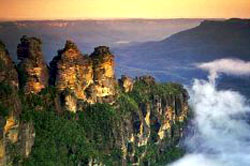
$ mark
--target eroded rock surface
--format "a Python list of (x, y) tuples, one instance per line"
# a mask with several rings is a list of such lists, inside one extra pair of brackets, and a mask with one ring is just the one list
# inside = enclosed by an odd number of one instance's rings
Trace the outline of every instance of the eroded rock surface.
[(87, 97), (85, 91), (88, 86), (93, 83), (93, 73), (92, 62), (88, 56), (84, 56), (79, 50), (75, 44), (71, 41), (67, 41), (65, 45), (64, 49), (58, 51), (58, 56), (56, 56), (50, 64), (51, 70), (51, 77), (56, 79), (51, 81), (56, 87), (59, 92), (63, 98), (66, 109), (73, 112), (77, 112), (77, 100), (87, 101)]
[(95, 48), (94, 52), (90, 55), (90, 57), (93, 63), (93, 69), (94, 75), (93, 79), (94, 83), (87, 89), (87, 92), (89, 96), (89, 102), (92, 103), (111, 103), (111, 104), (115, 101), (116, 93), (116, 89), (117, 83), (115, 78), (114, 63), (114, 55), (112, 55), (108, 47), (102, 46)]
[(123, 75), (122, 76), (120, 80), (119, 78), (119, 85), (122, 89), (123, 91), (127, 93), (132, 91), (133, 87), (133, 79), (127, 76)]
[(116, 93), (116, 83), (114, 71), (114, 56), (110, 53), (109, 48), (103, 46), (101, 47), (97, 47), (94, 52), (91, 56), (83, 55), (72, 41), (67, 41), (64, 49), (58, 51), (58, 56), (55, 57), (50, 64), (51, 74), (51, 84), (55, 85), (60, 94), (63, 103), (66, 109), (72, 112), (76, 112), (79, 108), (80, 110), (79, 102), (83, 101), (91, 104), (98, 103), (110, 103), (114, 102)]
[[(122, 145), (123, 157), (124, 163), (133, 163), (133, 165), (141, 165), (144, 161), (149, 162), (146, 158), (147, 155), (152, 152), (152, 147), (154, 147), (153, 151), (154, 151), (155, 156), (160, 156), (165, 154), (171, 148), (175, 147), (183, 136), (186, 121), (187, 121), (189, 112), (188, 99), (189, 97), (187, 91), (181, 86), (177, 84), (170, 85), (169, 87), (173, 88), (178, 93), (172, 93), (171, 91), (167, 94), (160, 94), (157, 89), (161, 87), (155, 83), (153, 78), (146, 76), (135, 79), (135, 84), (134, 88), (132, 92), (128, 93), (128, 95), (133, 97), (129, 99), (133, 106), (132, 98), (133, 100), (134, 98), (139, 107), (132, 107), (127, 104), (122, 109), (127, 109), (131, 111), (126, 118), (125, 115), (121, 125)], [(143, 97), (148, 97), (147, 99), (143, 100)], [(138, 149), (141, 149), (139, 154)], [(146, 165), (150, 163), (144, 164)]]
[[(18, 57), (20, 61), (18, 68), (18, 75), (14, 64), (9, 57), (4, 45), (0, 43), (0, 134), (0, 166), (11, 165), (17, 165), (16, 161), (21, 163), (23, 158), (33, 157), (34, 160), (37, 154), (31, 152), (35, 137), (35, 131), (34, 126), (36, 126), (36, 131), (43, 131), (37, 133), (38, 140), (42, 142), (43, 134), (47, 132), (46, 138), (50, 136), (47, 141), (57, 140), (53, 132), (51, 135), (51, 127), (46, 126), (48, 131), (44, 130), (43, 122), (33, 120), (29, 123), (20, 120), (20, 116), (22, 111), (22, 107), (27, 108), (28, 115), (35, 115), (36, 111), (40, 111), (38, 115), (47, 115), (55, 118), (47, 124), (61, 124), (58, 120), (62, 119), (64, 123), (70, 120), (70, 137), (79, 139), (76, 135), (83, 134), (79, 137), (85, 138), (80, 142), (81, 146), (77, 146), (74, 139), (70, 140), (74, 142), (72, 146), (70, 144), (64, 147), (60, 144), (55, 146), (57, 150), (63, 147), (66, 159), (69, 155), (75, 156), (78, 152), (74, 147), (87, 147), (91, 145), (89, 148), (103, 155), (108, 158), (115, 154), (116, 158), (113, 165), (146, 165), (157, 164), (160, 158), (169, 152), (169, 150), (177, 146), (184, 133), (184, 129), (188, 115), (188, 96), (187, 92), (181, 85), (172, 83), (157, 83), (153, 77), (149, 76), (143, 76), (139, 77), (134, 80), (127, 76), (123, 76), (119, 81), (119, 85), (122, 90), (117, 89), (118, 83), (115, 78), (114, 65), (114, 57), (108, 47), (102, 46), (95, 48), (94, 52), (89, 56), (82, 54), (75, 44), (71, 41), (66, 41), (65, 47), (58, 51), (58, 55), (54, 58), (50, 64), (50, 87), (48, 87), (48, 71), (41, 50), (41, 41), (36, 38), (29, 38), (24, 36), (18, 46)], [(90, 156), (83, 161), (81, 157), (77, 159), (77, 164), (100, 165), (104, 165), (106, 158), (101, 158), (96, 155), (87, 154)], [(20, 86), (26, 94), (22, 97), (18, 95)], [(68, 114), (65, 110), (76, 113), (74, 117)], [(92, 145), (97, 144), (102, 150), (93, 148)], [(55, 128), (53, 130), (57, 129), (57, 125), (50, 125)], [(44, 121), (47, 117), (41, 116)], [(35, 145), (34, 148), (42, 148)], [(96, 104), (98, 103), (109, 103), (107, 104)], [(20, 103), (20, 99), (25, 102)], [(22, 158), (16, 160), (16, 157)], [(83, 118), (87, 118), (86, 122)], [(81, 128), (85, 130), (77, 130)]]
[(20, 41), (20, 43), (17, 48), (17, 55), (20, 62), (18, 66), (21, 80), (21, 85), (25, 92), (26, 93), (37, 93), (41, 91), (43, 89), (47, 87), (48, 83), (48, 71), (47, 66), (44, 60), (44, 58), (42, 52), (42, 43), (40, 39), (33, 37), (31, 37), (23, 36)]
[[(23, 157), (27, 157), (27, 154), (29, 154), (34, 141), (34, 135), (33, 125), (29, 124), (24, 124), (20, 122), (21, 107), (21, 103), (19, 99), (18, 92), (19, 83), (18, 82), (18, 75), (14, 64), (10, 58), (8, 52), (5, 47), (3, 43), (0, 42), (0, 114), (1, 112), (0, 121), (0, 166), (11, 165), (18, 163), (14, 163), (15, 157), (19, 156)], [(26, 132), (26, 137), (21, 136), (24, 135), (24, 129)], [(25, 138), (29, 137), (29, 139)], [(29, 146), (26, 145), (29, 144)]]

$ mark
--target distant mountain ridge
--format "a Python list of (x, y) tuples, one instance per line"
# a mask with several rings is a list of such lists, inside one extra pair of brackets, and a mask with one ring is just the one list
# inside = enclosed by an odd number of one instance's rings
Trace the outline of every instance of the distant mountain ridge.
[[(195, 45), (199, 45), (204, 44), (208, 46), (218, 47), (223, 45), (227, 47), (231, 46), (233, 44), (238, 47), (239, 46), (249, 46), (250, 38), (250, 20), (246, 19), (247, 20), (239, 19), (230, 19), (225, 21), (211, 21), (207, 20), (203, 21), (200, 25), (194, 28), (183, 31), (172, 35), (172, 36), (168, 37), (161, 41), (143, 43), (139, 45), (135, 46), (136, 47), (147, 47), (151, 47), (157, 49), (164, 46), (164, 50), (173, 49), (171, 50), (178, 48), (183, 49), (183, 47), (191, 47)], [(127, 47), (127, 50), (135, 47)]]
[[(0, 39), (4, 39), (11, 56), (15, 61), (16, 49), (19, 38), (25, 34), (29, 36), (37, 36), (43, 40), (43, 50), (46, 62), (48, 62), (55, 56), (58, 49), (63, 47), (65, 40), (70, 39), (76, 43), (83, 54), (90, 53), (94, 46), (99, 45), (106, 45), (111, 46), (113, 53), (117, 55), (116, 62), (117, 66), (116, 71), (117, 75), (124, 73), (131, 76), (135, 76), (148, 74), (152, 75), (159, 81), (178, 81), (186, 84), (190, 83), (193, 78), (205, 78), (208, 74), (193, 67), (195, 63), (205, 62), (223, 58), (236, 58), (248, 61), (250, 58), (250, 30), (249, 19), (240, 19), (235, 18), (227, 20), (207, 20), (203, 21), (199, 19), (155, 20), (101, 20), (69, 21), (59, 20), (61, 21), (30, 21), (0, 22)], [(230, 79), (224, 83), (229, 87), (234, 87), (235, 82), (240, 81)], [(241, 82), (248, 82), (248, 78), (244, 78)]]
[[(225, 21), (204, 21), (198, 26), (194, 28), (184, 31), (175, 34), (161, 41), (155, 42), (148, 42), (125, 48), (117, 49), (118, 55), (120, 55), (120, 63), (124, 65), (127, 63), (134, 67), (142, 68), (143, 69), (147, 68), (147, 63), (150, 63), (150, 69), (154, 70), (155, 69), (169, 70), (169, 67), (165, 66), (164, 64), (171, 62), (170, 64), (178, 64), (182, 66), (182, 63), (190, 65), (193, 63), (208, 61), (214, 60), (215, 59), (228, 57), (237, 58), (245, 60), (250, 60), (250, 20), (234, 19), (230, 19)], [(145, 59), (150, 59), (146, 62)]]
[[(212, 61), (216, 59), (227, 58), (234, 58), (241, 59), (246, 61), (250, 60), (250, 19), (237, 19), (233, 19), (217, 21), (211, 20), (204, 21), (198, 26), (194, 28), (177, 33), (161, 41), (153, 42), (148, 42), (116, 50), (116, 54), (119, 55), (118, 60), (121, 70), (117, 72), (122, 72), (126, 71), (127, 74), (138, 75), (147, 73), (155, 76), (159, 81), (177, 81), (189, 84), (193, 78), (206, 78), (207, 74), (194, 67), (194, 63), (198, 63)], [(227, 79), (228, 81), (224, 83), (231, 86), (229, 88), (234, 86), (235, 82), (240, 82), (232, 79)]]
[(169, 36), (177, 32), (197, 26), (203, 19), (162, 19), (158, 20), (146, 19), (125, 19), (123, 20), (56, 20), (34, 21), (18, 21), (0, 22), (0, 39), (4, 41), (12, 57), (15, 58), (17, 42), (23, 35), (32, 36), (36, 36), (42, 39), (43, 43), (43, 50), (46, 56), (46, 61), (49, 62), (55, 55), (58, 48), (63, 47), (64, 41), (69, 39), (75, 41), (83, 53), (89, 52), (97, 45), (107, 45), (113, 48), (115, 46), (133, 45), (134, 43), (143, 42), (154, 40), (162, 40), (164, 37)]

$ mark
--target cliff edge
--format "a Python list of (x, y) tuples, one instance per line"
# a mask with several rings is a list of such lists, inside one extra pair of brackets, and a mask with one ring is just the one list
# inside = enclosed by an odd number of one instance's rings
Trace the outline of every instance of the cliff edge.
[(184, 154), (178, 145), (180, 140), (183, 136), (189, 113), (188, 100), (188, 93), (180, 84), (172, 83), (157, 83), (152, 76), (144, 76), (133, 78), (124, 75), (117, 81), (115, 75), (115, 57), (107, 46), (97, 46), (91, 56), (83, 55), (74, 42), (66, 41), (64, 48), (60, 50), (48, 67), (44, 61), (41, 45), (41, 40), (37, 38), (24, 36), (17, 48), (17, 56), (20, 61), (17, 66), (12, 62), (4, 45), (0, 42), (0, 109), (1, 113), (0, 126), (0, 165), (48, 165), (87, 165), (91, 166), (118, 165), (160, 165), (174, 160)]

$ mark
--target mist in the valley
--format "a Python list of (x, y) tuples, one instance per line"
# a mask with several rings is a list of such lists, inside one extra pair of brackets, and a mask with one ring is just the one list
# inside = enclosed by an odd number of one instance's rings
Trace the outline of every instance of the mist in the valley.
[(219, 76), (220, 73), (235, 75), (250, 75), (250, 63), (245, 61), (230, 59), (222, 59), (211, 62), (197, 65), (201, 69), (206, 70), (210, 73), (207, 80), (194, 80), (192, 87), (189, 88), (190, 100), (190, 104), (194, 114), (194, 118), (192, 122), (192, 129), (189, 135), (185, 139), (185, 146), (188, 153), (181, 159), (170, 165), (173, 166), (250, 166), (250, 127), (249, 123), (250, 105), (245, 97), (238, 92), (229, 90), (219, 90), (216, 86), (216, 80)]
[(238, 76), (245, 76), (250, 75), (250, 62), (248, 62), (238, 59), (221, 59), (210, 62), (198, 64), (196, 66), (201, 69), (209, 72), (209, 77), (210, 81), (214, 81), (220, 76), (218, 75), (222, 73), (224, 74)]

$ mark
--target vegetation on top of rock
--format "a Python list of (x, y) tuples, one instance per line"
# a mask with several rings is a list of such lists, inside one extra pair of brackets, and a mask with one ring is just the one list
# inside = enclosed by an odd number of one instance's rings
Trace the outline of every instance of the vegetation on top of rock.
[[(176, 147), (183, 133), (183, 129), (188, 112), (187, 92), (181, 85), (173, 83), (157, 83), (152, 76), (143, 76), (134, 80), (126, 76), (121, 79), (118, 86), (114, 70), (114, 57), (110, 52), (108, 47), (102, 46), (95, 49), (91, 56), (83, 56), (72, 41), (66, 41), (65, 48), (61, 50), (51, 63), (50, 68), (53, 83), (48, 86), (48, 71), (41, 50), (41, 40), (34, 38), (23, 37), (18, 47), (18, 56), (21, 61), (16, 70), (5, 50), (1, 52), (0, 62), (2, 66), (0, 72), (0, 110), (3, 117), (0, 122), (6, 130), (2, 134), (4, 139), (0, 139), (3, 153), (0, 157), (0, 165), (23, 165), (28, 166), (39, 165), (44, 166), (65, 165), (69, 166), (86, 165), (114, 166), (119, 165), (155, 165), (172, 161), (183, 154), (180, 148)], [(17, 76), (17, 70), (19, 75), (19, 82)], [(11, 70), (12, 76), (8, 75)], [(18, 88), (21, 83), (21, 89)]]
[[(21, 93), (22, 99), (22, 103), (24, 111), (21, 116), (22, 121), (34, 123), (36, 134), (35, 143), (30, 157), (23, 161), (23, 165), (29, 166), (36, 165), (46, 166), (61, 165), (87, 165), (89, 162), (89, 158), (95, 160), (95, 162), (105, 164), (108, 166), (117, 165), (121, 165), (123, 152), (118, 147), (120, 138), (119, 131), (121, 128), (121, 124), (124, 120), (128, 120), (135, 115), (134, 114), (140, 110), (140, 103), (136, 102), (137, 97), (133, 95), (139, 91), (141, 95), (154, 85), (148, 85), (148, 88), (143, 82), (139, 81), (136, 84), (135, 89), (130, 93), (120, 93), (117, 103), (113, 106), (106, 104), (99, 104), (89, 105), (87, 104), (83, 112), (79, 112), (75, 114), (68, 112), (58, 113), (53, 103), (49, 103), (55, 96), (56, 89), (52, 87), (45, 88), (38, 94), (32, 94), (24, 96)], [(156, 153), (157, 149), (157, 144), (151, 143), (146, 146), (147, 152), (145, 157), (141, 164), (144, 165), (149, 161), (153, 165), (165, 164), (174, 160), (183, 155), (183, 151), (179, 148), (173, 147), (168, 149), (166, 152), (159, 154)], [(181, 87), (174, 84), (161, 85), (169, 89), (167, 94), (171, 94), (173, 91), (176, 94), (180, 93)], [(144, 152), (142, 147), (136, 147), (136, 155), (140, 156)], [(153, 100), (149, 97), (160, 88), (156, 88), (155, 90), (148, 94), (148, 99)]]
[(12, 87), (4, 82), (0, 82), (0, 116), (5, 117), (9, 115), (9, 110), (7, 109), (10, 109), (3, 105), (7, 104), (6, 98), (11, 95), (11, 94), (13, 91)]
[[(165, 165), (181, 157), (184, 153), (183, 149), (174, 146), (178, 143), (180, 137), (179, 135), (186, 121), (171, 120), (173, 115), (178, 119), (183, 116), (178, 113), (180, 108), (172, 106), (171, 102), (176, 102), (177, 105), (184, 101), (188, 98), (186, 90), (184, 89), (182, 85), (174, 83), (156, 83), (152, 77), (144, 76), (139, 78), (135, 81), (133, 89), (131, 92), (125, 93), (120, 91), (119, 96), (117, 100), (117, 110), (122, 120), (123, 121), (132, 118), (133, 123), (133, 127), (134, 133), (137, 133), (139, 135), (135, 136), (130, 139), (141, 139), (145, 141), (149, 140), (148, 144), (141, 144), (139, 141), (137, 146), (135, 146), (137, 143), (132, 141), (131, 146), (134, 146), (132, 151), (134, 154), (134, 159), (138, 160), (139, 165), (148, 165), (149, 163), (154, 166)], [(165, 147), (159, 150), (159, 144), (162, 136), (160, 136), (161, 132), (166, 130), (162, 128), (168, 128), (166, 131), (170, 132), (167, 136), (163, 136), (162, 140)], [(165, 104), (170, 106), (166, 108), (161, 106)], [(144, 118), (147, 125), (144, 124)], [(167, 126), (169, 123), (169, 129)], [(161, 104), (159, 106), (157, 103)], [(168, 104), (165, 102), (169, 102)]]
[(179, 95), (185, 93), (187, 94), (186, 90), (184, 89), (182, 85), (175, 83), (150, 83), (146, 82), (143, 80), (138, 80), (136, 81), (135, 81), (133, 90), (129, 94), (137, 103), (141, 103), (148, 102), (153, 99), (154, 96), (156, 96), (164, 98), (168, 97), (172, 95)]
[(67, 40), (65, 46), (64, 50), (67, 50), (71, 48), (74, 49), (78, 49), (76, 44), (72, 41), (71, 40)]
[(93, 54), (92, 52), (92, 56), (99, 56), (100, 57), (104, 55), (111, 55), (111, 53), (109, 49), (109, 47), (104, 46), (100, 46), (95, 48)]
[[(21, 119), (24, 121), (34, 123), (36, 134), (35, 144), (32, 150), (31, 156), (27, 159), (23, 161), (23, 165), (30, 166), (36, 165), (41, 166), (68, 165), (66, 166), (84, 165), (88, 164), (89, 159), (96, 159), (106, 165), (117, 165), (120, 159), (121, 152), (111, 144), (116, 141), (113, 132), (116, 122), (116, 112), (109, 104), (97, 104), (87, 106), (85, 111), (74, 114), (69, 112), (65, 112), (59, 116), (53, 107), (46, 107), (46, 111), (42, 110), (38, 111), (36, 105), (45, 106), (46, 102), (42, 103), (41, 97), (46, 96), (53, 96), (53, 89), (44, 89), (40, 94), (36, 95), (34, 94), (30, 96), (28, 100), (24, 97), (22, 102), (25, 107), (25, 112), (23, 112)], [(36, 104), (31, 104), (31, 101)]]

